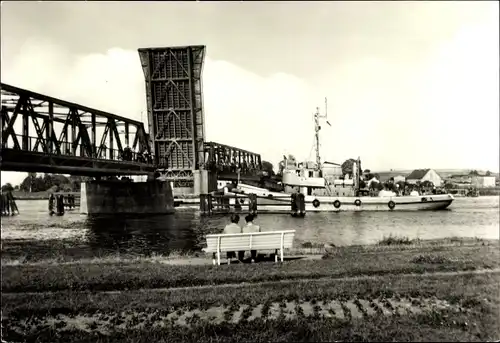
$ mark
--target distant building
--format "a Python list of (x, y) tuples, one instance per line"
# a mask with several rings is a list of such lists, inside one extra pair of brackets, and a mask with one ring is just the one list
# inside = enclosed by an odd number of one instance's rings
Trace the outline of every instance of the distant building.
[(396, 183), (400, 181), (403, 181), (404, 182), (406, 178), (401, 172), (395, 172), (392, 171), (388, 172), (383, 172), (375, 173), (379, 175), (380, 179), (379, 181), (383, 182), (383, 183), (388, 181), (392, 178), (394, 179), (394, 183)]
[(456, 186), (463, 187), (476, 187), (480, 188), (491, 187), (496, 187), (496, 181), (495, 176), (489, 176), (478, 174), (474, 174), (470, 173), (468, 174), (459, 174), (453, 175), (447, 180)]
[(416, 169), (411, 172), (406, 178), (406, 182), (410, 183), (411, 184), (415, 184), (418, 182), (430, 181), (435, 185), (433, 186), (439, 187), (441, 186), (443, 181), (442, 180), (441, 176), (435, 171), (431, 169)]
[(491, 187), (495, 187), (496, 184), (494, 175), (493, 176), (476, 175), (471, 177), (471, 184), (473, 187), (484, 188)]
[(394, 183), (397, 183), (401, 181), (404, 182), (406, 181), (406, 176), (404, 175), (398, 175), (394, 177)]
[(452, 176), (448, 179), (454, 184), (470, 184), (472, 181), (472, 176), (468, 174), (457, 174), (455, 175), (450, 175)]

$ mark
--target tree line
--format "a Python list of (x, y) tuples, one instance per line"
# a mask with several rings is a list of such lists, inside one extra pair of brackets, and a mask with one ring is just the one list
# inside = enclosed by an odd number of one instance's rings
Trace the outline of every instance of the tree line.
[(68, 177), (60, 174), (51, 174), (37, 175), (37, 173), (28, 173), (28, 175), (19, 185), (13, 186), (9, 182), (2, 186), (2, 192), (13, 191), (17, 190), (27, 192), (39, 192), (50, 191), (54, 192), (58, 191), (67, 192), (75, 192), (80, 191), (81, 182), (91, 178), (72, 175)]

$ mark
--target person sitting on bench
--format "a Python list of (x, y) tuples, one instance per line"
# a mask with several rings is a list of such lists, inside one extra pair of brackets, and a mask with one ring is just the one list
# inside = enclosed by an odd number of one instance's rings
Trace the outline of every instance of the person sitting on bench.
[[(245, 233), (260, 232), (260, 228), (258, 225), (254, 225), (253, 222), (254, 217), (252, 214), (248, 214), (245, 218), (247, 224), (243, 227), (242, 232)], [(251, 262), (254, 263), (256, 259), (257, 255), (257, 251), (255, 250), (251, 250)]]
[[(238, 225), (240, 218), (238, 214), (232, 214), (231, 217), (231, 223), (225, 226), (223, 232), (223, 234), (234, 234), (241, 233), (242, 231), (240, 226)], [(228, 251), (227, 254), (228, 264), (230, 264), (231, 258), (235, 258), (237, 256), (236, 255), (235, 251)], [(239, 253), (238, 260), (242, 260), (244, 255), (242, 255), (240, 251)]]

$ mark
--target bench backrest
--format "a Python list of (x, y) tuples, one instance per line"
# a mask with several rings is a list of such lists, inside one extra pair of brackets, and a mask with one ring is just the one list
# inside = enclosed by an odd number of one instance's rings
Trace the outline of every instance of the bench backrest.
[(224, 234), (212, 234), (206, 236), (207, 244), (207, 248), (203, 249), (207, 252), (227, 251), (250, 250), (271, 250), (283, 248), (292, 248), (295, 230), (287, 230), (283, 231), (256, 232), (250, 233)]

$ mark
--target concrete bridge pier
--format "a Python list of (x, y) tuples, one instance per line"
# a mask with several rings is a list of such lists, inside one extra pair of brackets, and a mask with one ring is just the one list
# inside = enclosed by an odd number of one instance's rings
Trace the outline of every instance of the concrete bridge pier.
[(169, 214), (174, 212), (174, 205), (172, 189), (170, 183), (166, 181), (161, 181), (152, 179), (145, 182), (136, 182), (116, 180), (106, 180), (82, 182), (81, 187), (80, 213), (92, 215), (131, 214)]
[(193, 170), (194, 178), (194, 185), (193, 194), (198, 196), (201, 194), (207, 194), (216, 190), (217, 190), (217, 173), (213, 171), (205, 170)]

